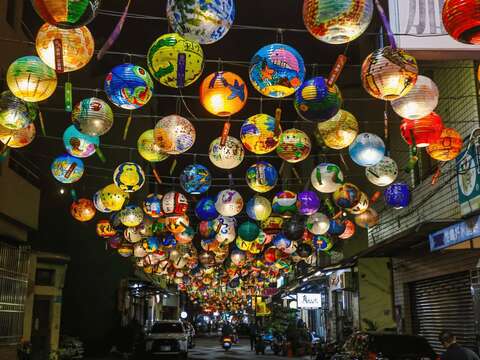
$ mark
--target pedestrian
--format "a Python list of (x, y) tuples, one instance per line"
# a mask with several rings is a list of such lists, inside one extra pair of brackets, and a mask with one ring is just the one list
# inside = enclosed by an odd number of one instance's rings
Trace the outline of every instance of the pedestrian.
[(251, 322), (249, 326), (249, 335), (250, 341), (251, 351), (253, 351), (255, 347), (255, 344), (257, 332), (257, 327), (255, 322)]
[(442, 331), (439, 336), (439, 340), (446, 349), (442, 356), (442, 360), (480, 360), (479, 356), (476, 353), (469, 349), (461, 346), (457, 343), (456, 336), (450, 331)]

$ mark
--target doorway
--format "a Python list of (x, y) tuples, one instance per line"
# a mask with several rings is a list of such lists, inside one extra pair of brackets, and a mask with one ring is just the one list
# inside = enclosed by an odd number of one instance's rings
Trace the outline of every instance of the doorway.
[(51, 299), (50, 297), (40, 296), (35, 296), (33, 309), (32, 330), (31, 334), (32, 354), (32, 360), (39, 360), (48, 359), (50, 348), (50, 337)]

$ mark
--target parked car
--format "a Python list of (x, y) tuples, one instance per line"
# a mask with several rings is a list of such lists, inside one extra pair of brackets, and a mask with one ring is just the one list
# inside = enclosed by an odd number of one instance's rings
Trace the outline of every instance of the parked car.
[(181, 321), (173, 320), (163, 320), (155, 323), (146, 337), (145, 342), (146, 355), (153, 359), (162, 357), (163, 356), (169, 359), (173, 358), (174, 355), (179, 359), (186, 359), (188, 355), (188, 332)]

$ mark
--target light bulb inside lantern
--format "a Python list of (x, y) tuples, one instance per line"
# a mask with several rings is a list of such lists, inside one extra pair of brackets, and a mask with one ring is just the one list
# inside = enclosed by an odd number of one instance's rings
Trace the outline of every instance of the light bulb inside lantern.
[(217, 113), (221, 113), (225, 107), (225, 102), (222, 94), (213, 94), (208, 100), (208, 102), (211, 108)]

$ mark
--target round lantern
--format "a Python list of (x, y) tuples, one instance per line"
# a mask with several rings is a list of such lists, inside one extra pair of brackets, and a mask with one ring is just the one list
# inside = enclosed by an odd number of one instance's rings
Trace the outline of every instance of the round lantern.
[(29, 125), (36, 119), (38, 111), (38, 106), (34, 103), (30, 103), (22, 100), (13, 95), (11, 91), (6, 90), (0, 94), (0, 126), (13, 131), (22, 129)]
[(299, 256), (302, 258), (306, 258), (312, 255), (313, 249), (311, 245), (307, 243), (303, 243), (299, 245), (298, 245), (296, 253)]
[(52, 162), (51, 167), (51, 171), (56, 180), (62, 183), (68, 184), (76, 182), (80, 180), (83, 175), (84, 171), (84, 166), (83, 161), (77, 158), (67, 154), (58, 157)]
[(283, 131), (281, 135), (280, 135), (278, 147), (276, 149), (278, 156), (284, 160), (290, 163), (296, 163), (304, 160), (308, 157), (310, 153), (312, 148), (310, 139), (306, 133), (297, 129), (293, 128)]
[(237, 266), (239, 266), (243, 264), (245, 260), (245, 254), (243, 251), (236, 249), (234, 249), (231, 254), (230, 257), (232, 261), (232, 263), (236, 265)]
[(6, 77), (8, 86), (11, 92), (17, 97), (28, 102), (37, 102), (45, 100), (53, 94), (57, 86), (57, 76), (54, 70), (47, 66), (39, 57), (33, 56), (27, 56), (16, 59), (8, 68)]
[(137, 191), (144, 185), (145, 181), (145, 174), (142, 168), (138, 164), (131, 162), (126, 162), (119, 165), (115, 170), (113, 176), (114, 183), (122, 190), (126, 192), (133, 192)]
[(217, 250), (220, 244), (214, 239), (202, 239), (200, 243), (201, 246), (204, 251), (213, 251)]
[(342, 96), (338, 87), (334, 84), (332, 87), (328, 86), (325, 78), (320, 76), (321, 77), (316, 77), (304, 82), (297, 91), (295, 95), (294, 105), (297, 112), (302, 119), (318, 122), (324, 121), (333, 118), (338, 112), (342, 104)]
[(298, 194), (297, 199), (297, 207), (300, 214), (305, 215), (311, 215), (318, 211), (320, 207), (320, 200), (317, 194), (313, 191), (303, 191)]
[(255, 223), (251, 221), (248, 221), (241, 223), (238, 229), (238, 236), (244, 240), (247, 241), (251, 241), (255, 240), (258, 236), (260, 232), (260, 230), (259, 226)]
[(96, 149), (99, 145), (99, 137), (86, 135), (77, 130), (74, 125), (70, 125), (65, 131), (63, 135), (63, 142), (66, 149), (69, 154), (76, 157), (82, 158), (86, 158), (92, 155), (96, 152)]
[(109, 131), (113, 125), (113, 119), (114, 121), (113, 113), (109, 105), (104, 101), (95, 97), (91, 97), (83, 100), (75, 106), (72, 112), (72, 122), (78, 130), (87, 135), (94, 136), (99, 136), (103, 135)]
[(275, 195), (272, 201), (272, 209), (273, 213), (280, 215), (284, 217), (290, 217), (297, 212), (297, 205), (296, 207), (297, 200), (297, 196), (293, 191), (285, 190), (280, 192)]
[(302, 218), (298, 216), (293, 216), (293, 217), (283, 222), (282, 230), (286, 237), (291, 240), (298, 240), (303, 236), (305, 225), (303, 218)]
[(175, 33), (169, 33), (161, 36), (153, 43), (148, 52), (147, 57), (147, 62), (151, 75), (163, 85), (175, 88), (183, 88), (195, 82), (200, 76), (203, 70), (204, 64), (204, 53), (199, 43), (184, 38), (180, 35)]
[(177, 155), (186, 152), (192, 147), (195, 142), (196, 136), (196, 132), (194, 127), (188, 119), (177, 115), (171, 115), (163, 118), (157, 122), (154, 132), (155, 136), (155, 141), (161, 151), (171, 155)]
[(419, 75), (413, 88), (404, 96), (391, 102), (393, 110), (400, 116), (404, 118), (413, 120), (420, 119), (428, 115), (436, 109), (439, 99), (439, 91), (435, 83), (429, 78), (425, 76)]
[(129, 194), (123, 191), (114, 184), (110, 184), (104, 188), (100, 191), (100, 199), (103, 206), (111, 211), (118, 211), (122, 208), (125, 203), (129, 198)]
[(97, 222), (96, 229), (97, 235), (103, 238), (109, 238), (115, 235), (117, 233), (116, 232), (111, 225), (109, 220), (102, 219)]
[(92, 220), (96, 213), (95, 207), (92, 201), (88, 199), (83, 198), (73, 202), (70, 209), (71, 215), (77, 220), (81, 222), (86, 222)]
[(25, 127), (17, 130), (13, 130), (0, 126), (0, 141), (5, 145), (11, 148), (19, 148), (24, 147), (30, 144), (34, 140), (36, 133), (36, 131), (34, 123), (30, 123)]
[(479, 45), (480, 43), (480, 32), (479, 28), (480, 24), (480, 19), (479, 15), (480, 11), (480, 4), (474, 0), (446, 0), (443, 5), (442, 16), (443, 24), (446, 30), (452, 38), (460, 42), (468, 44)]
[(338, 150), (348, 147), (355, 139), (358, 133), (359, 129), (358, 123), (355, 117), (350, 112), (340, 109), (338, 113), (332, 118), (324, 122), (318, 123), (317, 128), (319, 133), (327, 147)]
[(357, 164), (364, 167), (373, 166), (380, 162), (385, 155), (385, 145), (382, 139), (378, 136), (374, 134), (368, 133), (363, 133), (358, 135), (354, 141), (349, 147), (349, 153), (352, 160)]
[(134, 64), (126, 63), (114, 67), (111, 72), (107, 75), (104, 86), (106, 94), (112, 103), (121, 108), (128, 110), (134, 110), (142, 107), (147, 104), (153, 95), (154, 85), (149, 73), (143, 68)]
[(332, 163), (321, 163), (312, 171), (311, 178), (311, 182), (313, 187), (318, 191), (322, 193), (332, 193), (336, 191), (344, 182), (344, 177), (340, 167)]
[(262, 193), (267, 192), (274, 188), (278, 180), (278, 173), (274, 166), (269, 163), (264, 161), (261, 161), (254, 164), (247, 169), (246, 176), (246, 181), (249, 187), (254, 191)]
[(180, 176), (180, 184), (183, 190), (188, 193), (196, 195), (201, 194), (205, 192), (210, 188), (211, 184), (211, 176), (209, 170), (205, 166), (198, 164), (193, 164), (187, 166), (182, 172)]
[(212, 141), (209, 148), (209, 159), (216, 167), (224, 169), (232, 169), (240, 165), (244, 158), (244, 150), (241, 142), (237, 139), (228, 135), (224, 146), (221, 146), (221, 136)]
[(142, 209), (138, 206), (134, 205), (128, 205), (123, 209), (121, 210), (119, 214), (121, 223), (126, 226), (129, 227), (133, 227), (138, 225), (143, 221), (143, 217), (144, 217)]
[(204, 239), (212, 239), (215, 237), (216, 233), (214, 226), (214, 221), (212, 220), (204, 220), (200, 222), (198, 227), (199, 233)]
[(240, 132), (241, 141), (248, 150), (256, 154), (265, 154), (275, 150), (279, 143), (279, 138), (282, 132), (280, 125), (277, 125), (275, 118), (266, 114), (258, 114), (248, 118), (242, 125)]
[(400, 209), (404, 208), (408, 206), (411, 200), (411, 193), (408, 184), (402, 182), (398, 182), (392, 184), (386, 188), (384, 192), (385, 202), (390, 206), (396, 209)]
[(360, 196), (359, 200), (355, 206), (345, 209), (351, 214), (357, 215), (366, 211), (370, 205), (370, 201), (368, 197), (364, 192), (360, 192)]
[(343, 233), (339, 235), (338, 234), (338, 238), (345, 240), (351, 238), (355, 233), (355, 225), (352, 221), (347, 219), (347, 220), (344, 221), (345, 229)]
[(235, 240), (236, 234), (235, 228), (236, 224), (235, 218), (226, 216), (218, 216), (214, 221), (214, 228), (217, 234), (215, 237), (216, 240), (221, 243), (229, 243)]
[(244, 203), (241, 195), (236, 191), (232, 189), (227, 189), (220, 192), (217, 196), (215, 207), (219, 214), (229, 217), (238, 215), (242, 211)]
[(342, 234), (345, 230), (346, 226), (344, 221), (337, 219), (331, 219), (329, 228), (328, 233), (332, 235), (338, 235)]
[(254, 220), (261, 221), (268, 219), (272, 211), (272, 207), (270, 201), (266, 198), (262, 196), (254, 195), (246, 204), (246, 210), (247, 214), (250, 218)]
[(94, 18), (100, 6), (101, 0), (85, 0), (81, 1), (71, 0), (31, 0), (34, 8), (38, 14), (43, 20), (56, 27), (68, 29), (77, 28), (87, 24)]
[(137, 227), (129, 227), (124, 230), (124, 236), (125, 240), (131, 243), (137, 243), (144, 239), (144, 236), (138, 231)]
[(195, 232), (193, 228), (191, 227), (187, 227), (185, 230), (179, 233), (175, 234), (175, 238), (178, 244), (186, 244), (191, 243), (195, 235)]
[(140, 155), (146, 160), (150, 162), (160, 162), (168, 158), (169, 155), (161, 151), (160, 146), (156, 143), (155, 139), (154, 130), (150, 129), (141, 134), (138, 139), (137, 144), (137, 148)]
[(120, 234), (116, 234), (108, 239), (108, 246), (112, 249), (118, 249), (122, 244), (123, 236)]
[(219, 215), (215, 207), (215, 199), (212, 197), (204, 197), (198, 201), (195, 207), (195, 213), (197, 217), (201, 220), (211, 220), (215, 219)]
[(174, 234), (177, 234), (183, 232), (189, 226), (190, 222), (188, 216), (184, 215), (171, 215), (167, 217), (166, 222), (166, 226), (167, 230)]
[(427, 152), (429, 156), (436, 160), (441, 161), (447, 161), (455, 159), (462, 150), (463, 142), (461, 135), (455, 130), (451, 128), (444, 128), (440, 137), (436, 142), (430, 144), (427, 148)]
[[(47, 66), (60, 72), (69, 72), (79, 70), (89, 63), (93, 56), (95, 47), (94, 39), (88, 28), (84, 26), (73, 29), (64, 29), (45, 23), (38, 31), (36, 39), (36, 49), (38, 54), (41, 59)], [(61, 65), (57, 64), (58, 60)]]
[(186, 213), (188, 209), (188, 202), (186, 196), (179, 192), (171, 191), (163, 196), (162, 202), (162, 206), (163, 212), (167, 215), (175, 214), (176, 215), (182, 215)]
[(349, 183), (343, 183), (333, 194), (333, 198), (334, 202), (338, 207), (345, 208), (351, 208), (358, 204), (360, 200), (361, 193), (357, 186), (353, 184)]
[(200, 102), (205, 109), (214, 115), (224, 117), (230, 116), (238, 112), (243, 108), (247, 101), (248, 92), (247, 87), (241, 77), (231, 72), (226, 72), (221, 71), (208, 75), (203, 81), (200, 88)]
[(368, 167), (365, 169), (365, 173), (368, 180), (372, 183), (377, 186), (387, 186), (391, 184), (397, 178), (398, 174), (398, 168), (397, 164), (394, 160), (389, 157), (385, 156), (380, 162), (373, 166)]
[(315, 248), (321, 251), (326, 252), (327, 252), (333, 248), (333, 242), (330, 238), (330, 237), (323, 235), (315, 235), (313, 238), (312, 242)]
[(363, 63), (361, 71), (361, 76), (364, 89), (372, 96), (379, 99), (392, 101), (406, 95), (412, 88), (416, 82), (418, 74), (418, 69), (416, 59), (401, 49), (394, 49), (389, 46), (375, 51), (367, 57)]
[(372, 208), (368, 208), (367, 211), (366, 211), (361, 214), (355, 216), (355, 224), (363, 228), (367, 228), (375, 226), (379, 221), (379, 216), (377, 212)]
[(272, 243), (276, 248), (282, 251), (292, 245), (292, 240), (287, 237), (284, 233), (280, 233), (276, 235), (273, 240)]
[(270, 247), (264, 252), (264, 256), (265, 262), (270, 264), (275, 262), (276, 261), (279, 254), (278, 250), (274, 247)]
[(433, 111), (432, 113), (420, 119), (415, 120), (403, 119), (400, 126), (401, 134), (406, 143), (410, 145), (414, 144), (418, 147), (425, 147), (432, 143), (437, 142), (442, 133), (444, 126), (441, 117)]
[(158, 218), (163, 215), (162, 208), (162, 194), (152, 193), (147, 196), (143, 202), (143, 209), (145, 213), (149, 216), (153, 218)]
[(330, 219), (325, 215), (321, 213), (314, 213), (308, 217), (306, 223), (306, 227), (308, 231), (315, 235), (321, 235), (327, 233), (330, 227)]
[(117, 249), (119, 255), (125, 258), (130, 257), (133, 255), (133, 245), (125, 242), (121, 244)]

